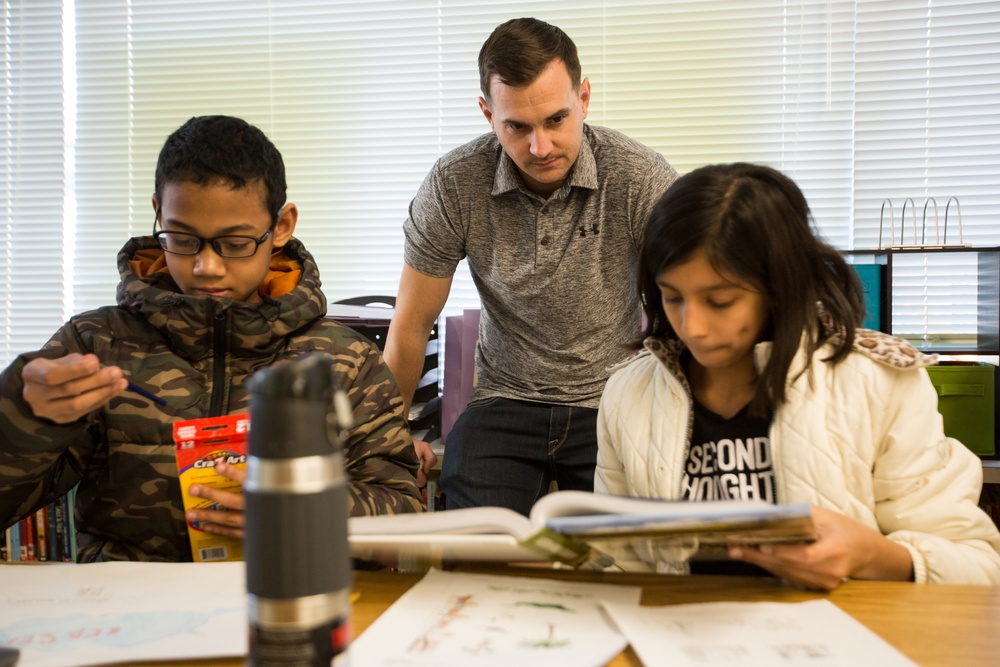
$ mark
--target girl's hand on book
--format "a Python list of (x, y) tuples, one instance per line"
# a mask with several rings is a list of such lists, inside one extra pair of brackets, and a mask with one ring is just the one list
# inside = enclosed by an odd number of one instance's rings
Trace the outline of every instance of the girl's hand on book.
[[(202, 530), (209, 533), (242, 539), (244, 538), (245, 515), (245, 499), (242, 493), (233, 493), (216, 489), (200, 484), (193, 484), (188, 492), (193, 496), (211, 500), (224, 509), (214, 510), (190, 510), (184, 515), (188, 521), (199, 523)], [(215, 472), (242, 485), (246, 477), (245, 471), (239, 467), (219, 461), (215, 466)]]
[(913, 575), (911, 558), (907, 550), (875, 530), (837, 512), (813, 506), (811, 512), (818, 536), (815, 542), (808, 544), (764, 544), (756, 546), (734, 546), (729, 549), (730, 558), (753, 563), (777, 575), (810, 588), (825, 590), (833, 590), (848, 578), (890, 580), (910, 580)]

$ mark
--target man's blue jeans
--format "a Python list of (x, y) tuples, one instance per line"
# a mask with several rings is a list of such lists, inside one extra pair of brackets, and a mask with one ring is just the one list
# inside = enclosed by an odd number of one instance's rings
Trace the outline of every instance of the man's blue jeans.
[(477, 506), (503, 506), (527, 515), (535, 501), (547, 493), (551, 482), (555, 481), (559, 489), (593, 491), (597, 449), (596, 434), (597, 409), (522, 401), (500, 398), (472, 402), (459, 417), (447, 438), (440, 482), (447, 509)]

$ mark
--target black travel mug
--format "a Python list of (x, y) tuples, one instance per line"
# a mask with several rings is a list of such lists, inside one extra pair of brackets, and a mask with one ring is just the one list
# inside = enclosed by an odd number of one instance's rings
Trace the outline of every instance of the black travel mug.
[(250, 427), (245, 495), (245, 552), (249, 615), (249, 665), (256, 667), (329, 666), (346, 661), (350, 632), (351, 565), (347, 536), (347, 495), (341, 435), (350, 425), (352, 418), (346, 396), (335, 385), (331, 359), (322, 354), (314, 354), (258, 372), (251, 380)]

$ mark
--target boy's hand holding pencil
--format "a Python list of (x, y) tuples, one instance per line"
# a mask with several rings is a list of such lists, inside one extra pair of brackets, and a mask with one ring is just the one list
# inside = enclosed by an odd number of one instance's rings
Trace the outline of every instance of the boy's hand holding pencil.
[(133, 391), (158, 404), (165, 404), (163, 400), (133, 384), (124, 377), (120, 368), (113, 366), (103, 366), (96, 355), (73, 353), (57, 359), (36, 358), (24, 366), (21, 376), (24, 383), (23, 396), (32, 409), (35, 416), (63, 424), (75, 421), (103, 405), (126, 390)]

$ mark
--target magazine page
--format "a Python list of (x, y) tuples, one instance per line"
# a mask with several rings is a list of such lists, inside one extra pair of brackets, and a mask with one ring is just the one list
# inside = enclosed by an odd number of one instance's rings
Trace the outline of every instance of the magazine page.
[(549, 528), (563, 534), (584, 537), (611, 537), (616, 536), (647, 537), (695, 534), (703, 541), (738, 541), (743, 543), (798, 541), (810, 541), (815, 538), (808, 504), (779, 506), (773, 505), (761, 508), (717, 507), (715, 502), (686, 503), (700, 507), (703, 513), (676, 515), (672, 513), (604, 515), (597, 516), (555, 517), (546, 523)]
[[(695, 536), (701, 544), (739, 542), (743, 543), (812, 541), (815, 537), (809, 504), (774, 505), (761, 501), (663, 501), (571, 492), (563, 492), (544, 497), (533, 509), (533, 522), (542, 522), (551, 530), (561, 534), (589, 540), (604, 537), (626, 537), (635, 538), (654, 537)], [(586, 504), (599, 502), (602, 511), (596, 512)], [(567, 498), (558, 498), (565, 493)]]
[(427, 513), (360, 517), (350, 517), (348, 524), (350, 550), (353, 557), (382, 563), (394, 567), (417, 570), (450, 562), (528, 562), (547, 561), (560, 562), (577, 568), (598, 569), (610, 565), (610, 560), (595, 552), (586, 544), (534, 524), (527, 518), (507, 508), (495, 507), (479, 507)]
[(808, 504), (774, 505), (761, 501), (707, 501), (703, 502), (673, 501), (612, 496), (566, 490), (544, 497), (533, 507), (533, 523), (545, 523), (544, 534), (561, 536), (587, 546), (590, 550), (582, 561), (584, 568), (599, 563), (626, 571), (646, 571), (687, 572), (685, 563), (695, 554), (710, 559), (725, 558), (727, 544), (757, 544), (771, 542), (809, 542), (816, 538)]
[(536, 531), (527, 518), (509, 509), (497, 507), (478, 507), (428, 513), (354, 517), (348, 519), (349, 544), (352, 557), (376, 562), (410, 571), (418, 571), (452, 562), (536, 562), (552, 560), (537, 550), (526, 548), (519, 543)]
[[(763, 501), (713, 501), (701, 503), (621, 496), (580, 491), (557, 491), (541, 498), (533, 507), (531, 513), (531, 521), (539, 526), (547, 524), (549, 520), (556, 517), (580, 516), (627, 515), (649, 515), (656, 514), (674, 517), (693, 516), (703, 516), (707, 509), (698, 505), (711, 505), (721, 510), (728, 507), (743, 508), (765, 508), (773, 506)], [(717, 510), (709, 508), (709, 513)]]
[(524, 547), (516, 537), (503, 534), (389, 534), (349, 535), (349, 547), (352, 558), (380, 563), (387, 566), (413, 572), (425, 571), (430, 567), (441, 567), (446, 564), (467, 562), (510, 563), (524, 563), (547, 562), (553, 560), (535, 550)]
[(447, 511), (371, 516), (350, 517), (348, 521), (348, 530), (350, 535), (407, 534), (503, 534), (519, 538), (524, 537), (533, 532), (533, 526), (527, 518), (510, 509), (499, 507), (474, 507)]
[(350, 518), (348, 527), (351, 556), (392, 566), (418, 570), (451, 562), (523, 562), (552, 561), (583, 569), (603, 569), (622, 559), (615, 554), (632, 553), (638, 545), (643, 553), (671, 554), (671, 560), (682, 561), (699, 548), (712, 544), (755, 543), (774, 541), (808, 541), (814, 537), (808, 505), (777, 506), (762, 502), (724, 501), (703, 502), (669, 501), (612, 496), (576, 491), (559, 491), (541, 498), (533, 508), (530, 519), (508, 509), (496, 507), (465, 508), (440, 512)]

